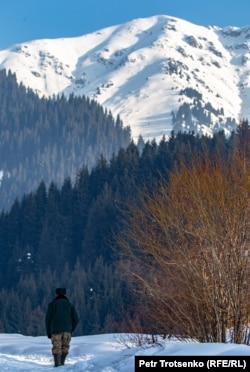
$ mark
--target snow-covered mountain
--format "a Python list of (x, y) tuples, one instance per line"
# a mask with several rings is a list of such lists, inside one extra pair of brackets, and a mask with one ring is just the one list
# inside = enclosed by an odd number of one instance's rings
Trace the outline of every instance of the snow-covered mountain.
[(0, 50), (0, 68), (16, 72), (17, 80), (35, 91), (40, 96), (50, 96), (64, 93), (67, 97), (71, 93), (78, 95), (85, 95), (97, 101), (115, 116), (119, 114), (124, 124), (130, 126), (135, 139), (140, 133), (146, 140), (154, 138), (159, 139), (164, 133), (167, 137), (173, 129), (200, 132), (210, 134), (221, 128), (229, 132), (240, 119), (247, 119), (250, 115), (250, 26), (241, 28), (234, 27), (220, 28), (215, 26), (207, 27), (199, 26), (178, 18), (164, 15), (159, 15), (133, 21), (99, 30), (93, 33), (73, 38), (49, 39), (36, 40), (25, 43), (17, 44), (6, 50)]

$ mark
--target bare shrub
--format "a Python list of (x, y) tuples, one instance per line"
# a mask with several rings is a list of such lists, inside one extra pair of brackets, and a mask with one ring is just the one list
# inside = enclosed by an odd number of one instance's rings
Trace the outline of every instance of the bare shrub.
[(187, 166), (183, 161), (177, 170), (169, 175), (170, 182), (167, 186), (163, 179), (154, 193), (141, 192), (137, 200), (130, 204), (124, 217), (126, 227), (117, 239), (121, 257), (121, 267), (137, 294), (144, 321), (155, 334), (177, 335), (181, 338), (189, 337), (202, 342), (227, 342), (227, 330), (231, 329), (231, 342), (239, 343), (244, 342), (249, 343), (248, 332), (250, 302), (249, 298), (250, 268), (249, 264), (250, 246), (250, 162), (248, 150), (235, 149), (232, 156), (225, 161), (218, 158), (212, 160), (205, 157), (195, 160)]

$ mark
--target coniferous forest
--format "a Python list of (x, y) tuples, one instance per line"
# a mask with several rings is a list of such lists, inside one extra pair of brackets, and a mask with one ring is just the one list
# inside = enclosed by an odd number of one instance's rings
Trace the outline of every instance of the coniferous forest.
[[(129, 127), (124, 129), (119, 119), (115, 120), (94, 102), (81, 98), (38, 99), (34, 94), (16, 85), (14, 75), (0, 76), (0, 121), (1, 133), (0, 154), (1, 168), (5, 173), (1, 186), (0, 245), (0, 332), (17, 333), (34, 336), (45, 334), (44, 317), (48, 302), (53, 298), (55, 287), (65, 286), (80, 315), (80, 323), (75, 335), (128, 331), (127, 319), (135, 317), (137, 302), (136, 292), (124, 278), (118, 266), (119, 256), (115, 238), (123, 226), (123, 213), (130, 201), (135, 199), (141, 190), (154, 191), (159, 180), (168, 180), (168, 172), (176, 168), (180, 159), (187, 161), (202, 153), (208, 156), (217, 153), (226, 158), (243, 136), (242, 131), (235, 132), (227, 139), (222, 131), (212, 137), (198, 136), (191, 133), (175, 133), (167, 140), (163, 137), (159, 144), (154, 141), (144, 143), (142, 139), (136, 144), (131, 140)], [(82, 129), (77, 125), (83, 116), (88, 125)], [(19, 187), (18, 197), (11, 203), (11, 198)], [(243, 129), (249, 131), (248, 123), (243, 123)], [(8, 178), (8, 173), (15, 175), (15, 184), (12, 176)]]
[(60, 187), (66, 177), (74, 178), (79, 168), (84, 164), (90, 169), (95, 166), (99, 158), (103, 156), (108, 159), (122, 147), (126, 147), (131, 140), (130, 127), (124, 128), (119, 118), (115, 119), (94, 101), (84, 97), (75, 97), (71, 95), (67, 100), (64, 96), (40, 99), (34, 92), (26, 88), (22, 84), (18, 85), (14, 74), (1, 70), (0, 75), (0, 157), (1, 161), (0, 168), (1, 176), (0, 201), (0, 209), (9, 209), (15, 198), (37, 188), (42, 179), (47, 184), (52, 180)]

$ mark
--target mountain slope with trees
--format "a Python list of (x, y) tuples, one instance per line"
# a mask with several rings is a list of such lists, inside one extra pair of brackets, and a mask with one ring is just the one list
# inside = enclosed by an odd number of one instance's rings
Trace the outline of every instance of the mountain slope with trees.
[(0, 202), (0, 210), (9, 208), (14, 201), (16, 197), (20, 197), (24, 194), (36, 189), (42, 180), (48, 185), (52, 180), (60, 187), (68, 176), (73, 179), (83, 164), (90, 169), (94, 167), (102, 155), (108, 160), (122, 147), (127, 147), (131, 139), (130, 127), (124, 127), (119, 117), (115, 120), (110, 113), (104, 111), (102, 107), (93, 100), (83, 97), (70, 95), (67, 99), (63, 96), (48, 98), (40, 98), (32, 91), (17, 83), (15, 74), (1, 70), (0, 75), (0, 169), (1, 173)]

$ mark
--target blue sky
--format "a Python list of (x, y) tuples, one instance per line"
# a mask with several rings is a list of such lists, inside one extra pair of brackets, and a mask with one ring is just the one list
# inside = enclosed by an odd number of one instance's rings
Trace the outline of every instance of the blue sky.
[(120, 24), (136, 18), (142, 18), (162, 14), (178, 17), (199, 25), (235, 26), (242, 27), (250, 24), (250, 0), (242, 0), (233, 1), (225, 0), (123, 0), (13, 0), (1, 0), (0, 9), (0, 49), (5, 49), (16, 43), (24, 42), (36, 39), (66, 37), (80, 36), (84, 34), (96, 31), (104, 27)]

